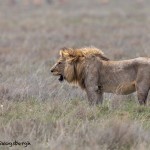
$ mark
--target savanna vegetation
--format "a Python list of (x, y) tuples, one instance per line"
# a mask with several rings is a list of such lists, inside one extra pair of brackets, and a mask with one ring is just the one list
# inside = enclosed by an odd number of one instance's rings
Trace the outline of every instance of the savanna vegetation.
[[(98, 150), (150, 150), (150, 110), (149, 106), (139, 106), (135, 95), (124, 96), (120, 96), (109, 94), (105, 94), (104, 103), (102, 106), (88, 106), (86, 94), (79, 88), (68, 85), (65, 81), (63, 84), (58, 81), (57, 77), (53, 77), (50, 72), (50, 68), (58, 58), (59, 49), (63, 47), (75, 47), (94, 46), (102, 49), (109, 58), (114, 60), (127, 59), (142, 56), (150, 56), (149, 44), (150, 42), (149, 36), (150, 28), (150, 2), (147, 0), (128, 0), (124, 1), (116, 0), (92, 0), (73, 1), (75, 0), (44, 1), (36, 5), (32, 2), (28, 4), (18, 0), (8, 0), (0, 2), (0, 142), (25, 142), (29, 141), (31, 145), (27, 146), (26, 149), (45, 150), (91, 150), (89, 149)], [(11, 149), (20, 150), (26, 148), (23, 146), (0, 145), (0, 149), (4, 150)]]

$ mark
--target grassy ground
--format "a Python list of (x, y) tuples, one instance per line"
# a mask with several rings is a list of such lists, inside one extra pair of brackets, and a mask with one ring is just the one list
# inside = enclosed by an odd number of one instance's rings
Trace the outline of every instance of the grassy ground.
[[(81, 149), (103, 149), (101, 150), (109, 149), (111, 150), (116, 149), (121, 150), (136, 149), (141, 150), (146, 150), (150, 148), (149, 137), (150, 139), (150, 130), (149, 132), (150, 124), (150, 107), (141, 107), (137, 105), (132, 101), (127, 101), (122, 104), (118, 104), (117, 108), (112, 107), (111, 102), (107, 102), (102, 106), (89, 106), (85, 101), (73, 100), (67, 101), (39, 102), (35, 100), (31, 99), (30, 100), (19, 102), (10, 102), (6, 101), (1, 105), (0, 114), (0, 140), (3, 141), (30, 141), (31, 145), (26, 148), (31, 149), (56, 149), (60, 150)], [(23, 149), (24, 147), (19, 146), (12, 148), (16, 148)], [(8, 147), (6, 145), (6, 150)], [(3, 149), (5, 148), (3, 145)]]
[[(10, 0), (0, 1), (0, 141), (12, 142), (16, 140), (23, 142), (29, 141), (32, 144), (25, 149), (77, 150), (89, 149), (98, 150), (98, 149), (105, 150), (150, 150), (150, 107), (139, 107), (135, 95), (125, 96), (116, 96), (109, 94), (105, 94), (105, 103), (101, 106), (88, 106), (86, 94), (77, 87), (73, 87), (64, 82), (63, 84), (59, 83), (57, 79), (50, 74), (50, 69), (58, 57), (58, 52), (61, 47), (81, 47), (93, 45), (103, 50), (110, 59), (117, 60), (142, 56), (150, 56), (149, 46), (150, 16), (150, 4), (149, 0), (128, 0), (124, 1), (116, 0), (85, 0), (79, 1), (69, 0), (48, 2), (45, 0), (43, 4), (38, 6), (32, 4), (26, 5), (22, 1), (16, 0), (16, 3), (10, 3)], [(11, 149), (24, 149), (24, 146), (13, 146)], [(0, 146), (0, 149), (9, 149), (10, 146)]]

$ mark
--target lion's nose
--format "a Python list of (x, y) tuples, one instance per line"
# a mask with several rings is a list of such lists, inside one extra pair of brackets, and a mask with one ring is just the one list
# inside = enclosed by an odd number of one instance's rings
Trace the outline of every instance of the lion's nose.
[(52, 68), (51, 70), (52, 74), (54, 71)]

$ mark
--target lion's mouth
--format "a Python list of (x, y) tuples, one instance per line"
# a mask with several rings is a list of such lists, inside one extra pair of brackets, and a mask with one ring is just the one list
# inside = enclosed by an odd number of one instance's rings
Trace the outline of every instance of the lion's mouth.
[(64, 80), (63, 74), (62, 76), (61, 74), (58, 80), (61, 82)]
[(60, 74), (57, 72), (56, 72), (51, 73), (55, 76), (59, 76)]
[(55, 76), (59, 76), (59, 79), (58, 79), (61, 83), (64, 79), (64, 76), (63, 75), (58, 73), (59, 72), (53, 72), (54, 77)]

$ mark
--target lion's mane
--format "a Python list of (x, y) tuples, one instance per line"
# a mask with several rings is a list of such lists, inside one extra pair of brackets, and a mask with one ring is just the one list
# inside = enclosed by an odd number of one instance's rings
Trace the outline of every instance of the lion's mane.
[(86, 72), (85, 68), (86, 64), (86, 60), (92, 57), (97, 57), (102, 60), (108, 61), (109, 60), (100, 49), (93, 47), (86, 47), (84, 48), (77, 49), (69, 48), (63, 48), (60, 52), (61, 57), (67, 61), (68, 63), (65, 67), (65, 68), (64, 72), (65, 78), (69, 83), (77, 84), (81, 85), (79, 86), (84, 89), (85, 88), (84, 79), (86, 76)]

